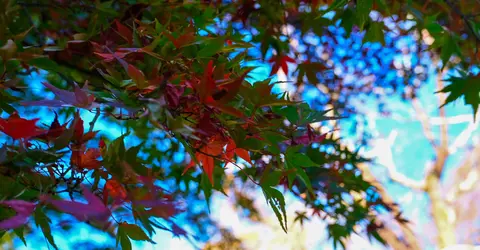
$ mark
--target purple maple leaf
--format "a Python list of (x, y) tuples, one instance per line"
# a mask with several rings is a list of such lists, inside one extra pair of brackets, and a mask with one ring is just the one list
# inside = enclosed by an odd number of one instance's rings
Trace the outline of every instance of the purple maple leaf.
[(95, 98), (92, 94), (88, 94), (88, 83), (87, 81), (82, 89), (75, 82), (74, 92), (67, 91), (56, 87), (46, 82), (42, 82), (43, 85), (54, 93), (57, 99), (55, 100), (47, 100), (31, 101), (21, 102), (22, 105), (27, 106), (37, 106), (60, 107), (70, 107), (72, 106), (80, 108), (91, 109), (98, 106), (98, 104), (94, 102)]
[(0, 202), (0, 204), (5, 205), (10, 207), (18, 213), (14, 216), (0, 222), (0, 229), (3, 230), (14, 229), (26, 224), (26, 223), (28, 219), (35, 209), (36, 205), (35, 203), (25, 201), (21, 200), (11, 200), (7, 201), (4, 201)]
[(51, 204), (63, 212), (68, 213), (72, 215), (76, 218), (81, 221), (91, 220), (102, 221), (107, 221), (111, 214), (110, 209), (105, 206), (100, 199), (85, 187), (82, 184), (83, 194), (88, 203), (88, 204), (78, 202), (74, 201), (60, 200), (55, 200), (48, 196), (44, 197), (43, 196), (43, 200)]

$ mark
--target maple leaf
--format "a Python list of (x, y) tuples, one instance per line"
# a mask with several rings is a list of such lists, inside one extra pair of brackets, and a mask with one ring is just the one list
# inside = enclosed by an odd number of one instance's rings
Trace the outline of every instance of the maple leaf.
[(204, 69), (204, 73), (203, 77), (199, 83), (199, 84), (195, 85), (195, 88), (199, 96), (200, 100), (202, 103), (206, 103), (208, 101), (213, 101), (212, 94), (216, 86), (215, 83), (213, 76), (214, 71), (215, 67), (213, 66), (213, 62), (214, 61), (210, 60), (205, 70)]
[(93, 53), (102, 59), (106, 62), (111, 62), (115, 60), (116, 59), (121, 59), (125, 57), (128, 53), (126, 52), (118, 52), (119, 51), (113, 53), (103, 53), (95, 52)]
[(98, 104), (94, 103), (95, 97), (92, 95), (87, 93), (88, 87), (88, 83), (87, 81), (82, 89), (74, 82), (74, 92), (72, 92), (60, 89), (46, 82), (42, 82), (42, 84), (53, 92), (58, 100), (49, 100), (29, 101), (21, 102), (22, 105), (27, 106), (36, 106), (59, 107), (70, 107), (72, 106), (80, 108), (91, 109), (98, 106)]
[[(209, 179), (211, 184), (213, 185), (214, 181), (213, 182), (214, 163), (214, 158), (211, 156), (201, 153), (197, 153), (196, 156), (197, 160), (202, 163), (201, 164), (204, 171), (207, 175)], [(205, 150), (205, 148), (202, 149)]]
[(82, 169), (87, 169), (91, 170), (93, 169), (97, 169), (103, 164), (98, 159), (101, 155), (100, 150), (96, 148), (89, 148), (86, 152), (74, 151), (72, 152), (71, 159), (71, 164), (73, 164), (79, 168)]
[(26, 139), (37, 136), (45, 132), (45, 131), (37, 127), (36, 124), (40, 118), (36, 118), (31, 120), (27, 120), (19, 117), (17, 113), (13, 113), (10, 117), (6, 119), (0, 118), (0, 131), (1, 131), (16, 140), (22, 138)]
[(220, 98), (212, 98), (219, 102), (224, 103), (231, 101), (237, 94), (239, 92), (240, 88), (246, 77), (253, 69), (253, 68), (246, 70), (240, 77), (239, 77), (231, 81), (221, 84), (218, 85), (219, 89), (224, 90), (223, 94), (224, 93)]
[(139, 205), (146, 208), (151, 208), (144, 211), (149, 215), (166, 219), (171, 217), (177, 214), (186, 211), (179, 207), (180, 203), (173, 201), (172, 196), (163, 194), (164, 190), (160, 187), (153, 184), (154, 180), (152, 177), (138, 176), (138, 180), (139, 180), (148, 188), (149, 192), (145, 194), (142, 190), (138, 189), (134, 189), (132, 193), (133, 193), (132, 202), (135, 205)]
[(235, 154), (249, 163), (252, 164), (248, 151), (244, 149), (240, 148), (237, 147), (235, 143), (232, 139), (230, 139), (227, 145), (226, 152), (225, 154), (228, 160), (231, 160)]
[(318, 207), (313, 207), (312, 210), (311, 216), (315, 216), (316, 215), (321, 218), (322, 218), (322, 214), (321, 216), (322, 210)]
[(311, 83), (315, 83), (318, 81), (317, 78), (317, 73), (322, 73), (330, 68), (323, 63), (319, 62), (312, 62), (308, 60), (303, 63), (299, 64), (298, 63), (297, 72), (298, 70), (298, 75), (297, 77), (299, 81), (303, 81), (304, 76), (306, 76), (308, 81)]
[(114, 201), (114, 203), (121, 203), (127, 199), (127, 192), (123, 185), (121, 183), (114, 179), (110, 179), (109, 181), (108, 179), (104, 187), (103, 194), (103, 200), (105, 205), (107, 204), (108, 198), (108, 197), (112, 197)]
[(95, 137), (98, 132), (98, 131), (90, 131), (84, 134), (84, 122), (82, 118), (80, 116), (79, 112), (77, 111), (75, 115), (75, 121), (74, 119), (75, 124), (73, 124), (74, 128), (74, 140), (79, 144), (81, 144)]
[[(223, 152), (223, 147), (225, 146), (226, 142), (220, 139), (219, 136), (215, 136), (195, 154), (196, 158), (201, 164), (204, 171), (207, 175), (212, 185), (213, 185), (214, 157), (220, 157)], [(187, 170), (195, 166), (195, 164), (193, 161), (184, 169), (183, 174), (185, 174)]]
[(204, 103), (211, 107), (215, 108), (227, 114), (241, 118), (245, 118), (245, 115), (239, 110), (229, 106), (227, 106), (219, 102), (214, 101), (214, 100), (210, 98)]
[(183, 209), (179, 209), (178, 204), (174, 202), (164, 202), (166, 201), (155, 204), (151, 209), (145, 211), (149, 214), (149, 215), (157, 217), (166, 219), (174, 216), (184, 211)]
[(175, 108), (179, 106), (180, 102), (180, 98), (184, 92), (184, 88), (179, 86), (176, 86), (170, 83), (166, 85), (165, 92), (166, 101), (170, 108)]
[(238, 92), (241, 84), (246, 76), (251, 70), (246, 71), (241, 77), (231, 82), (222, 85), (222, 91), (224, 91), (222, 97), (216, 97), (214, 93), (217, 88), (214, 77), (215, 68), (212, 60), (210, 60), (204, 72), (202, 79), (194, 87), (197, 92), (201, 102), (210, 106), (218, 109), (223, 112), (240, 118), (244, 118), (243, 113), (236, 109), (232, 107), (226, 106), (225, 103), (232, 99)]
[(117, 20), (115, 20), (115, 23), (117, 27), (117, 30), (122, 37), (127, 40), (127, 42), (131, 45), (133, 42), (133, 34), (131, 30), (126, 26), (121, 23)]
[(474, 119), (476, 119), (476, 115), (480, 104), (480, 75), (470, 75), (462, 74), (462, 77), (456, 77), (452, 76), (448, 79), (444, 80), (451, 83), (449, 85), (438, 91), (435, 93), (448, 93), (445, 103), (440, 106), (440, 108), (450, 103), (455, 101), (463, 96), (464, 102), (467, 105), (471, 105), (474, 112)]
[(26, 224), (28, 219), (35, 209), (36, 205), (35, 203), (25, 201), (21, 200), (10, 200), (8, 201), (4, 201), (0, 202), (1, 205), (9, 206), (10, 207), (18, 213), (14, 216), (10, 218), (4, 220), (0, 222), (0, 229), (3, 230), (15, 229)]
[(218, 123), (218, 121), (214, 120), (209, 113), (205, 112), (200, 118), (197, 125), (196, 130), (199, 133), (206, 136), (207, 137), (213, 136), (219, 133), (221, 129)]
[(38, 136), (38, 138), (48, 140), (46, 141), (50, 141), (57, 138), (61, 135), (62, 135), (66, 128), (67, 123), (66, 123), (62, 125), (58, 122), (58, 115), (55, 111), (55, 116), (54, 120), (51, 124), (47, 133)]
[(147, 87), (148, 83), (146, 80), (144, 73), (140, 70), (136, 68), (136, 67), (130, 64), (128, 64), (128, 67), (127, 71), (128, 75), (132, 78), (133, 81), (139, 89), (143, 89), (143, 88)]
[(74, 125), (74, 137), (77, 141), (81, 142), (83, 138), (84, 130), (84, 122), (82, 118), (80, 116), (78, 112), (77, 112), (75, 116), (76, 116), (77, 121)]
[(111, 210), (107, 208), (100, 199), (84, 186), (82, 185), (83, 194), (88, 203), (87, 204), (74, 201), (60, 200), (55, 200), (48, 196), (41, 196), (41, 200), (51, 204), (61, 211), (72, 215), (76, 218), (81, 221), (91, 220), (102, 221), (107, 221), (111, 214)]
[(297, 62), (294, 59), (284, 55), (282, 56), (278, 55), (280, 56), (277, 56), (270, 58), (268, 62), (273, 63), (271, 73), (270, 71), (270, 76), (271, 76), (279, 71), (280, 67), (285, 74), (286, 75), (288, 75), (288, 66), (287, 62), (293, 63)]
[(178, 49), (189, 43), (193, 42), (195, 39), (195, 33), (193, 25), (193, 22), (191, 21), (189, 26), (185, 29), (185, 33), (176, 38), (170, 33), (168, 31), (164, 31), (163, 33), (174, 45), (177, 49)]

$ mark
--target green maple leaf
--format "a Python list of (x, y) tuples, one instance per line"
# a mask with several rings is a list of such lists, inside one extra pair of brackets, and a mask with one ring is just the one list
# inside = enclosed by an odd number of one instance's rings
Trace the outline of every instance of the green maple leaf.
[(449, 93), (448, 97), (446, 98), (445, 102), (441, 107), (445, 106), (445, 105), (455, 101), (463, 96), (466, 105), (471, 105), (473, 109), (474, 113), (474, 121), (480, 102), (480, 75), (472, 76), (464, 76), (460, 77), (451, 77), (445, 81), (452, 83), (435, 93)]

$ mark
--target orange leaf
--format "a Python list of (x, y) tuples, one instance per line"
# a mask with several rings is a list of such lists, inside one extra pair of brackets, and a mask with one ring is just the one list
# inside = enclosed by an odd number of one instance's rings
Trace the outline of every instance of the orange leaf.
[(251, 161), (249, 154), (247, 150), (241, 148), (237, 148), (235, 151), (236, 154), (243, 159), (251, 164), (252, 164)]
[(244, 149), (240, 148), (237, 147), (235, 143), (232, 139), (230, 139), (227, 146), (225, 155), (229, 161), (230, 160), (231, 160), (235, 154), (251, 164), (252, 164), (251, 161), (248, 151)]
[(214, 163), (214, 158), (205, 154), (197, 153), (197, 159), (202, 162), (202, 167), (204, 171), (207, 175), (209, 179), (213, 186), (214, 180), (213, 182)]
[(183, 172), (182, 171), (182, 175), (183, 175), (191, 168), (195, 167), (195, 162), (192, 160), (185, 168)]
[(111, 179), (106, 182), (104, 189), (103, 194), (104, 203), (106, 204), (109, 196), (113, 198), (114, 200), (118, 201), (122, 201), (126, 199), (127, 198), (127, 194), (126, 190), (121, 183), (113, 179)]
[[(226, 143), (220, 136), (216, 136), (212, 139), (198, 151), (195, 155), (199, 163), (201, 163), (204, 171), (207, 175), (211, 183), (213, 184), (214, 161), (214, 157), (220, 157), (223, 153), (223, 149)], [(184, 169), (183, 174), (189, 169), (195, 166), (195, 162), (191, 161), (189, 165)]]
[(101, 155), (99, 150), (95, 148), (89, 148), (85, 153), (76, 151), (72, 152), (71, 161), (71, 163), (82, 169), (88, 169), (90, 170), (99, 168), (101, 165), (101, 161), (97, 160)]
[(213, 157), (220, 157), (223, 152), (223, 149), (226, 143), (226, 142), (217, 137), (217, 138), (212, 139), (214, 140), (208, 143), (200, 150), (202, 152), (197, 152), (196, 155), (197, 158), (202, 164), (203, 169), (209, 178), (210, 181), (213, 185), (214, 159)]
[(230, 139), (226, 148), (226, 152), (225, 155), (228, 160), (231, 160), (234, 156), (235, 151), (236, 147), (236, 146), (235, 142), (231, 139)]

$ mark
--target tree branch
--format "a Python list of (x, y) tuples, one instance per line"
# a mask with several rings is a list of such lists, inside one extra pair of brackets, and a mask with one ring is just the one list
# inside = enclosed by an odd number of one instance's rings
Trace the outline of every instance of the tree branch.
[(89, 132), (93, 132), (93, 131), (95, 124), (100, 116), (101, 112), (100, 113), (100, 108), (96, 108), (96, 112), (94, 117), (90, 123), (89, 122), (90, 127), (89, 128)]
[(445, 117), (431, 117), (430, 120), (432, 125), (437, 125), (435, 126), (441, 125), (445, 123), (449, 125), (465, 123), (466, 122), (473, 122), (473, 118), (471, 114), (464, 114), (462, 115), (457, 115), (444, 118)]
[(461, 195), (470, 191), (477, 185), (474, 184), (479, 184), (479, 180), (480, 178), (479, 174), (478, 169), (474, 168), (475, 164), (480, 158), (480, 143), (476, 143), (478, 144), (464, 157), (465, 159), (463, 163), (457, 168), (455, 179), (453, 184), (447, 194), (446, 200), (451, 203), (452, 202)]
[[(444, 107), (439, 108), (439, 116), (443, 122), (440, 126), (440, 145), (437, 149), (437, 153), (435, 165), (433, 170), (436, 175), (441, 176), (447, 159), (449, 155), (448, 146), (448, 125), (446, 122), (446, 112)], [(441, 72), (437, 72), (437, 79), (436, 81), (437, 89), (443, 89), (444, 86), (443, 81), (443, 71), (439, 71)], [(446, 95), (443, 93), (438, 93), (438, 102), (440, 107), (444, 102), (445, 104)]]
[[(399, 240), (399, 239), (393, 231), (387, 227), (383, 227), (379, 229), (379, 234), (386, 240), (388, 244), (396, 249), (406, 249), (417, 250), (421, 249), (418, 241), (414, 233), (407, 224), (398, 223), (403, 235), (403, 240)], [(379, 183), (371, 172), (368, 166), (363, 163), (359, 163), (361, 164), (357, 164), (357, 168), (362, 172), (363, 179), (368, 182), (375, 187), (385, 203), (390, 204), (394, 204), (390, 207), (392, 208), (392, 213), (394, 216), (401, 214), (401, 211), (392, 198), (388, 193), (381, 183)]]
[(415, 190), (424, 191), (425, 189), (425, 180), (417, 181), (409, 178), (405, 175), (399, 172), (393, 159), (392, 152), (392, 147), (394, 144), (395, 139), (398, 133), (394, 129), (390, 134), (388, 139), (381, 139), (376, 141), (376, 146), (372, 151), (367, 154), (378, 159), (378, 163), (386, 168), (388, 172), (389, 178), (393, 181), (404, 186)]
[(420, 102), (417, 98), (413, 98), (412, 100), (412, 104), (418, 120), (421, 123), (423, 131), (424, 134), (427, 139), (434, 148), (437, 148), (437, 144), (436, 144), (434, 135), (432, 131), (430, 120), (426, 112)]
[(469, 116), (471, 117), (471, 121), (467, 127), (467, 128), (462, 131), (455, 139), (453, 143), (449, 146), (448, 151), (451, 153), (455, 153), (460, 148), (465, 146), (469, 138), (471, 137), (472, 133), (478, 129), (479, 123), (478, 121), (474, 122), (473, 123), (473, 119), (470, 114)]

